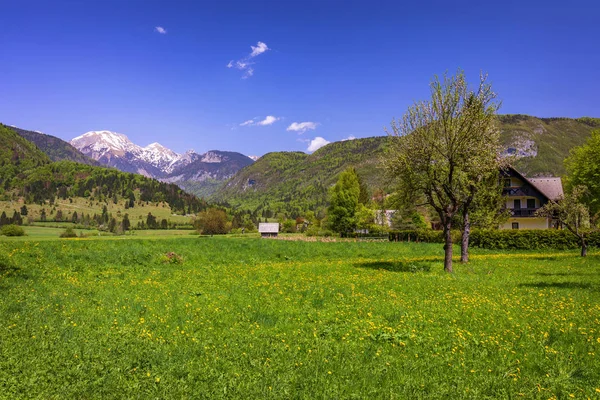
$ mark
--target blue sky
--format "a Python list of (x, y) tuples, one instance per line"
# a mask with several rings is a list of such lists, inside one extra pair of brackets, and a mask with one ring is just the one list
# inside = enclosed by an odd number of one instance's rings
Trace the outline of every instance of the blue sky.
[(68, 140), (90, 130), (110, 130), (126, 134), (135, 143), (143, 146), (156, 141), (179, 152), (192, 148), (199, 152), (215, 149), (237, 151), (250, 155), (286, 150), (308, 151), (309, 146), (347, 138), (383, 135), (392, 118), (401, 116), (414, 101), (427, 98), (429, 82), (434, 75), (463, 68), (471, 82), (477, 82), (479, 71), (485, 71), (503, 103), (500, 113), (518, 113), (546, 117), (600, 116), (600, 68), (600, 32), (597, 27), (600, 6), (593, 1), (412, 2), (390, 1), (145, 1), (139, 0), (33, 1), (0, 0), (0, 122), (43, 132)]

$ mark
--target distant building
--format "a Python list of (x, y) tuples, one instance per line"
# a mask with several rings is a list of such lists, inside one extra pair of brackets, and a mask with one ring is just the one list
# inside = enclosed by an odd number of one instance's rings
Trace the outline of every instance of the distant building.
[(279, 228), (279, 223), (259, 223), (259, 225), (258, 230), (261, 235), (261, 237), (276, 237), (278, 236)]
[(511, 215), (507, 222), (500, 226), (500, 229), (545, 229), (556, 228), (559, 223), (551, 218), (535, 216), (536, 211), (550, 201), (556, 201), (563, 197), (563, 190), (561, 178), (557, 177), (537, 178), (527, 178), (513, 168), (509, 168), (501, 172), (501, 176), (504, 186), (503, 193), (506, 197), (506, 208), (510, 210)]
[(378, 225), (384, 225), (391, 228), (392, 226), (392, 219), (397, 210), (376, 210), (375, 215), (375, 223)]

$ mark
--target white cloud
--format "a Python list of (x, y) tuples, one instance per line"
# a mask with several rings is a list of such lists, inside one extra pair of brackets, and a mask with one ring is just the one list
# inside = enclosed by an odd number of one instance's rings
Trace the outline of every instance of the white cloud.
[(266, 126), (271, 125), (277, 121), (281, 119), (281, 117), (277, 117), (270, 115), (269, 115), (264, 118), (265, 119), (259, 120), (259, 117), (256, 117), (250, 120), (248, 120), (238, 125), (243, 126)]
[(250, 60), (267, 51), (270, 50), (267, 45), (263, 42), (259, 41), (256, 46), (251, 46), (252, 52), (248, 55), (237, 61), (232, 60), (227, 64), (227, 68), (232, 68), (234, 67), (239, 70), (244, 72), (241, 79), (246, 79), (254, 75), (254, 68), (250, 67), (256, 63), (250, 61)]
[(307, 149), (307, 151), (312, 153), (313, 152), (326, 145), (330, 143), (331, 142), (321, 137), (315, 137), (310, 143)]
[(158, 26), (156, 28), (155, 26), (155, 31), (161, 34), (167, 34), (167, 30), (164, 27)]
[(294, 131), (299, 133), (297, 134), (301, 134), (309, 130), (313, 130), (317, 128), (318, 123), (314, 122), (303, 122), (299, 123), (297, 122), (293, 122), (292, 124), (288, 126), (287, 131)]
[(356, 138), (355, 136), (351, 135), (346, 138), (341, 140), (342, 141), (355, 140)]
[(281, 118), (277, 117), (269, 115), (270, 116), (266, 116), (264, 120), (258, 122), (257, 125), (265, 126), (269, 125), (273, 125), (272, 124), (280, 119)]
[(259, 40), (256, 47), (251, 45), (252, 51), (249, 57), (251, 57), (249, 58), (255, 57), (267, 51), (268, 50), (270, 50), (264, 42), (260, 42)]
[(249, 77), (253, 76), (254, 72), (254, 69), (252, 68), (248, 68), (242, 77), (242, 79), (247, 79)]

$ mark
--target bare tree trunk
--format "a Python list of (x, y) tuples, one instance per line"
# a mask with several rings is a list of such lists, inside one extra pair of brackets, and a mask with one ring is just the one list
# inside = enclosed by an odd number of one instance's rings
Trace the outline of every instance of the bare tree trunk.
[(463, 226), (461, 246), (461, 263), (468, 263), (469, 259), (468, 249), (469, 245), (470, 227), (469, 211), (465, 207), (465, 211), (463, 211)]
[(586, 243), (584, 238), (581, 238), (581, 257), (586, 257), (587, 255), (587, 243)]
[(444, 228), (443, 226), (444, 231), (445, 243), (444, 247), (445, 253), (444, 266), (444, 270), (448, 273), (453, 273), (452, 260), (453, 251), (452, 247), (451, 224), (451, 218), (447, 216), (444, 219)]

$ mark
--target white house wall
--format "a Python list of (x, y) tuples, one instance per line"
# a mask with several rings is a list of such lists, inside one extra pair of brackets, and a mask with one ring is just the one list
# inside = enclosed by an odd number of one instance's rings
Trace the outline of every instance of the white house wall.
[(500, 227), (502, 229), (513, 229), (511, 225), (515, 222), (519, 223), (518, 229), (522, 230), (523, 229), (548, 229), (550, 226), (549, 219), (543, 218), (528, 217), (526, 218), (511, 218)]

